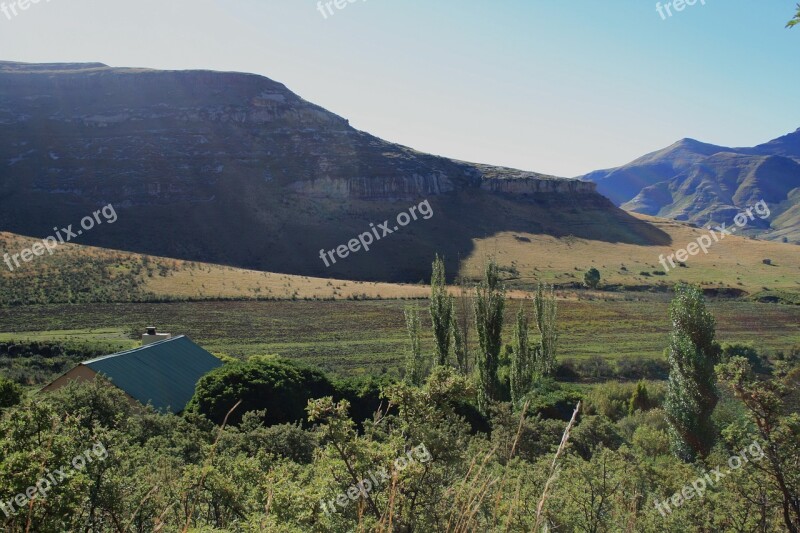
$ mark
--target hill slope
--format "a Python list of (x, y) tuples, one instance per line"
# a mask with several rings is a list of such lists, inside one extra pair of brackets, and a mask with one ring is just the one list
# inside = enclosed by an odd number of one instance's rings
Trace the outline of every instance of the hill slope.
[[(418, 281), (427, 275), (431, 256), (443, 252), (453, 272), (459, 257), (471, 253), (474, 239), (502, 231), (523, 231), (538, 234), (566, 235), (642, 244), (666, 243), (667, 236), (647, 223), (628, 216), (597, 193), (591, 183), (437, 157), (392, 144), (350, 127), (346, 120), (300, 98), (281, 84), (255, 74), (110, 68), (100, 64), (38, 65), (0, 62), (0, 230), (43, 238), (70, 224), (77, 229), (79, 220), (110, 203), (118, 214), (117, 222), (96, 227), (79, 236), (82, 244), (275, 272), (372, 281)], [(367, 254), (363, 250), (326, 267), (319, 251), (336, 250), (385, 221), (389, 222)], [(432, 215), (399, 228), (397, 216), (428, 201)]]
[[(708, 255), (699, 254), (687, 261), (686, 268), (677, 268), (664, 275), (658, 261), (661, 254), (667, 255), (697, 239), (704, 231), (684, 223), (635, 215), (668, 235), (672, 244), (657, 246), (618, 243), (567, 236), (559, 237), (532, 233), (502, 232), (473, 241), (474, 252), (462, 258), (458, 274), (468, 279), (479, 280), (487, 255), (496, 256), (513, 297), (521, 297), (540, 280), (566, 289), (580, 285), (585, 271), (592, 267), (600, 269), (603, 286), (634, 290), (664, 290), (679, 281), (699, 283), (708, 288), (722, 288), (755, 295), (767, 289), (775, 293), (792, 295), (789, 300), (800, 300), (800, 267), (795, 246), (732, 236), (712, 246)], [(174, 300), (259, 299), (279, 300), (326, 299), (425, 298), (430, 293), (426, 285), (358, 282), (269, 273), (70, 244), (66, 244), (12, 271), (0, 262), (0, 306), (57, 303), (167, 301)], [(38, 239), (0, 232), (0, 256), (31, 247)]]

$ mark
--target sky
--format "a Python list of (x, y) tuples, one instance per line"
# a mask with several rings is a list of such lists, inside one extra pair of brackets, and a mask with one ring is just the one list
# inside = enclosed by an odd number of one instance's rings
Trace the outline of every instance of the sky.
[(0, 0), (0, 7), (14, 3), (17, 16), (0, 13), (0, 60), (31, 62), (101, 62), (112, 66), (239, 71), (261, 74), (282, 83), (302, 97), (350, 120), (352, 126), (383, 138), (438, 155), (570, 177), (597, 169), (617, 166), (686, 137), (726, 146), (752, 146), (800, 128), (798, 52), (800, 48), (800, 27), (783, 28), (795, 11), (795, 0), (701, 0), (676, 12), (672, 1), (661, 2), (663, 17), (651, 0), (372, 0), (338, 1), (342, 8), (312, 0), (42, 0), (21, 11), (16, 0)]

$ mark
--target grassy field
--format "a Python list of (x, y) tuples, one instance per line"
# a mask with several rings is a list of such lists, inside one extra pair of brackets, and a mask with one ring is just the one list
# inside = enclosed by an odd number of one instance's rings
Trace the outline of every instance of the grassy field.
[[(68, 244), (57, 249), (55, 254), (38, 257), (13, 272), (0, 267), (0, 342), (11, 339), (51, 340), (60, 339), (91, 343), (108, 340), (121, 349), (133, 346), (145, 326), (154, 324), (164, 331), (187, 335), (215, 353), (238, 357), (272, 353), (301, 360), (340, 374), (397, 373), (402, 366), (406, 343), (402, 308), (407, 305), (427, 306), (428, 286), (335, 280), (254, 271)], [(698, 283), (707, 289), (731, 287), (752, 295), (767, 290), (800, 299), (800, 247), (730, 236), (712, 246), (709, 253), (690, 257), (685, 266), (660, 276), (659, 256), (684, 247), (706, 231), (685, 224), (636, 215), (670, 236), (671, 246), (645, 246), (505, 231), (474, 242), (474, 252), (461, 262), (461, 276), (477, 279), (487, 256), (496, 256), (513, 298), (520, 299), (539, 280), (560, 286), (560, 358), (582, 360), (598, 356), (611, 360), (622, 358), (659, 359), (666, 345), (668, 293), (666, 289), (679, 281)], [(711, 308), (718, 320), (718, 335), (721, 342), (749, 342), (766, 351), (787, 350), (800, 344), (800, 306), (759, 303), (742, 299), (711, 299)], [(616, 292), (577, 290), (587, 268), (599, 268), (604, 286), (615, 288)], [(30, 246), (35, 240), (0, 232), (0, 254)], [(507, 324), (511, 324), (518, 302), (508, 303)], [(433, 341), (425, 330), (424, 347), (430, 351)], [(374, 251), (376, 260), (388, 260)]]
[[(214, 353), (242, 357), (257, 354), (281, 354), (342, 375), (396, 373), (403, 364), (406, 340), (402, 310), (404, 306), (418, 304), (423, 308), (423, 321), (428, 322), (427, 301), (380, 300), (376, 301), (231, 301), (28, 306), (19, 308), (0, 308), (0, 342), (12, 339), (66, 339), (91, 342), (97, 339), (118, 342), (120, 349), (138, 344), (132, 337), (151, 324), (174, 334), (185, 334)], [(615, 300), (577, 299), (568, 292), (559, 303), (560, 358), (584, 359), (598, 355), (610, 360), (622, 357), (662, 359), (669, 325), (667, 316), (668, 294), (636, 294)], [(800, 344), (800, 307), (720, 299), (711, 299), (710, 308), (718, 319), (718, 339), (722, 342), (751, 342), (757, 347), (768, 351), (787, 350)], [(520, 301), (510, 301), (507, 310), (505, 340), (510, 341), (510, 326)], [(433, 343), (429, 331), (425, 329), (424, 348), (430, 351)]]

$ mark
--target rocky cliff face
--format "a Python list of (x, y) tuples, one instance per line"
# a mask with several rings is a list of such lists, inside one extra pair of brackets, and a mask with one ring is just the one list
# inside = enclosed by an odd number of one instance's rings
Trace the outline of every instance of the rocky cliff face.
[(596, 186), (594, 183), (575, 180), (566, 180), (531, 178), (513, 178), (511, 179), (487, 179), (482, 182), (481, 188), (492, 192), (519, 195), (556, 194), (574, 195), (585, 194), (596, 194)]
[[(390, 178), (324, 178), (292, 182), (287, 186), (290, 190), (309, 197), (322, 198), (370, 200), (390, 200), (411, 199), (454, 192), (457, 186), (445, 175), (439, 173), (424, 175), (415, 174), (410, 176)], [(479, 188), (485, 191), (522, 197), (534, 195), (555, 194), (567, 195), (596, 194), (596, 184), (576, 180), (543, 178), (510, 178), (506, 179), (482, 178), (468, 182), (465, 188)]]
[(286, 190), (314, 197), (362, 199), (396, 199), (448, 193), (461, 188), (481, 187), (490, 191), (522, 194), (591, 192), (588, 186), (534, 173), (455, 161), (422, 153), (384, 141), (350, 127), (348, 121), (298, 97), (281, 84), (256, 75), (199, 71), (183, 72), (109, 68), (99, 64), (33, 65), (0, 63), (0, 162), (5, 161), (5, 173), (34, 190), (56, 195), (77, 195), (100, 202), (121, 194), (127, 206), (211, 201), (232, 174), (284, 186)]
[(306, 181), (297, 181), (289, 184), (288, 188), (293, 191), (310, 197), (325, 198), (370, 200), (390, 200), (411, 199), (433, 195), (437, 195), (454, 191), (456, 185), (445, 175), (438, 173), (425, 175), (414, 174), (410, 176), (386, 178), (338, 178), (334, 179), (328, 177)]

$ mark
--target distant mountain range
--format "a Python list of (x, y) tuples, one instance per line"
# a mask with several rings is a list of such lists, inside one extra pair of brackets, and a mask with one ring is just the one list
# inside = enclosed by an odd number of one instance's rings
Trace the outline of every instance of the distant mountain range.
[(692, 139), (684, 139), (664, 149), (648, 154), (622, 167), (592, 172), (580, 178), (598, 184), (598, 191), (626, 210), (689, 222), (703, 226), (731, 221), (737, 213), (763, 199), (769, 206), (772, 215), (764, 221), (757, 219), (747, 227), (743, 234), (784, 242), (800, 243), (800, 129), (792, 133), (752, 148), (730, 148), (703, 143)]
[[(457, 272), (458, 260), (472, 253), (474, 240), (503, 231), (582, 237), (610, 242), (662, 245), (670, 241), (663, 231), (622, 211), (595, 191), (595, 184), (517, 170), (464, 162), (421, 153), (354, 129), (347, 120), (300, 98), (281, 84), (261, 76), (238, 73), (113, 68), (100, 64), (27, 64), (0, 61), (0, 230), (44, 238), (104, 206), (113, 203), (119, 220), (85, 232), (75, 242), (115, 249), (285, 273), (378, 281), (417, 281), (427, 276), (434, 253), (445, 253), (450, 274)], [(346, 243), (426, 198), (434, 212), (430, 220), (418, 220), (376, 243), (368, 253), (356, 253), (327, 267), (320, 258), (320, 250), (332, 250)]]

